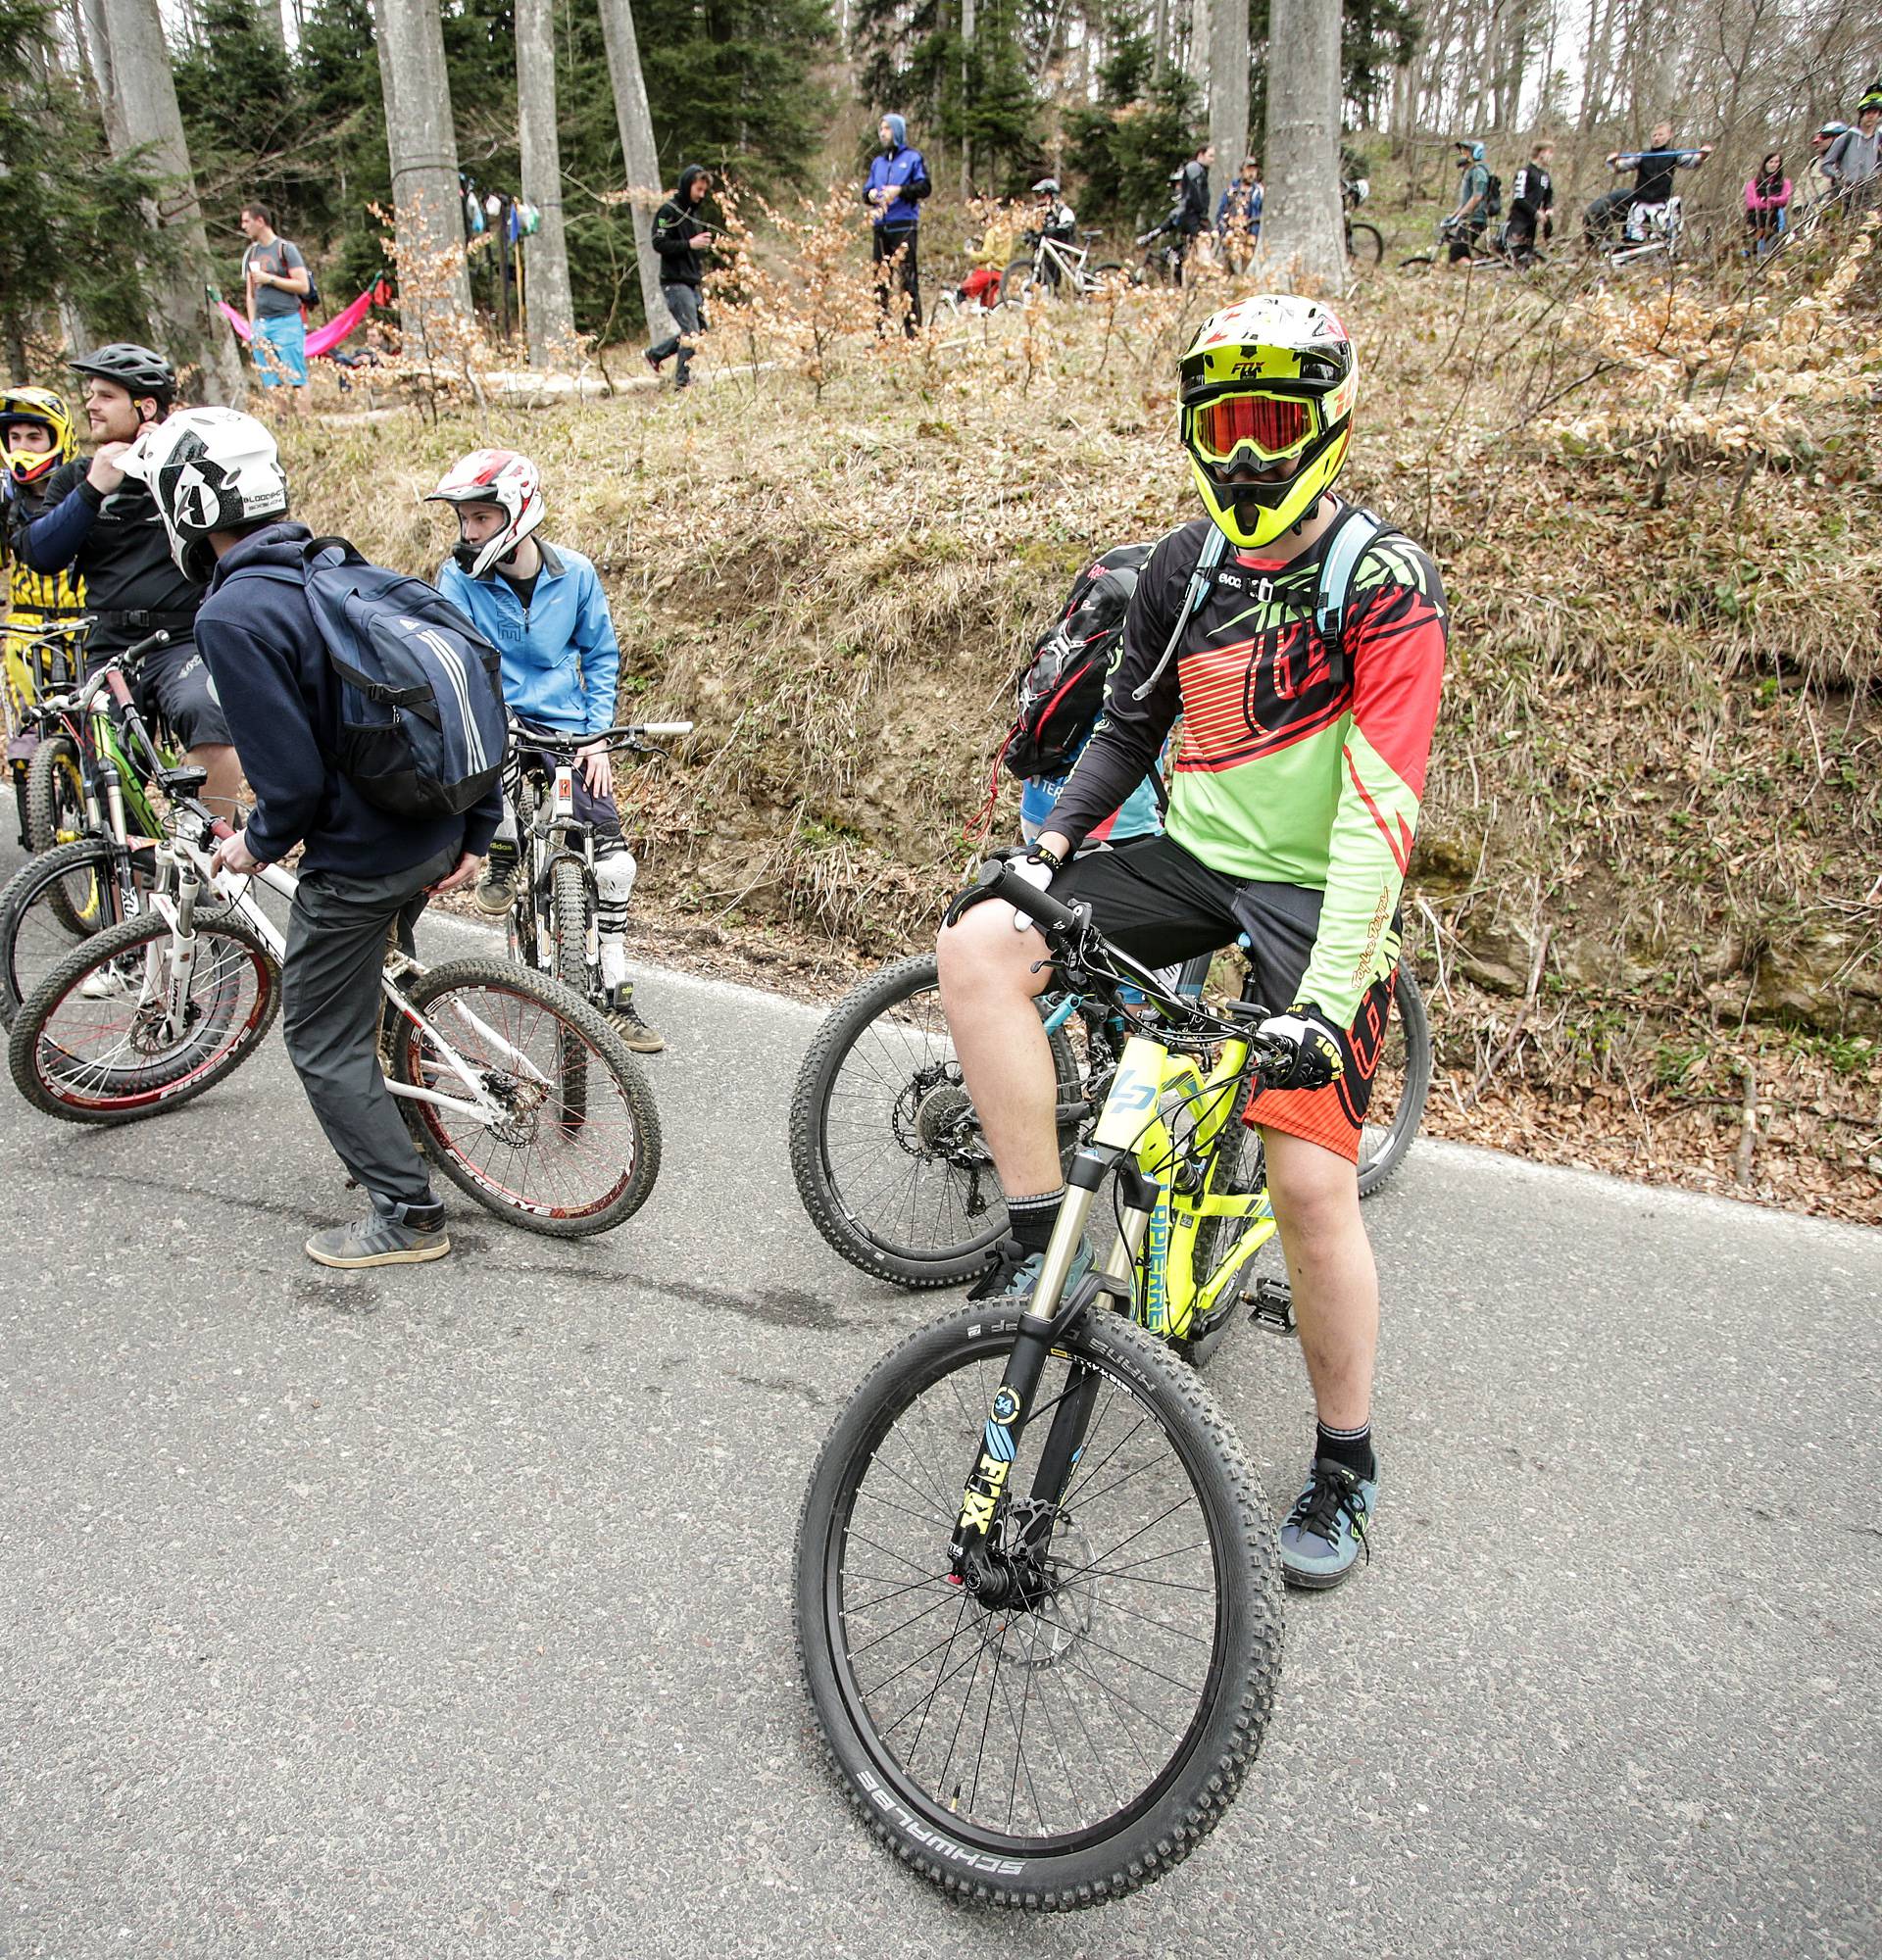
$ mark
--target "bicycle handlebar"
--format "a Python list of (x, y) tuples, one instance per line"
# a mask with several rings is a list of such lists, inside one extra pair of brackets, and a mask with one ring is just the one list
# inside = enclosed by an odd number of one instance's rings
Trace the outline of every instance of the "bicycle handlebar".
[(592, 734), (573, 734), (519, 728), (514, 730), (517, 747), (573, 756), (600, 743), (635, 747), (645, 738), (661, 739), (677, 738), (692, 733), (695, 724), (689, 720), (620, 725)]

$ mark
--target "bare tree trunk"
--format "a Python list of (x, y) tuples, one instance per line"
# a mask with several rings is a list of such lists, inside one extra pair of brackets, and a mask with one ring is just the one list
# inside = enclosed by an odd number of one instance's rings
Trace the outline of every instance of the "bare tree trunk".
[(1153, 81), (1161, 81), (1165, 74), (1168, 66), (1169, 26), (1169, 0), (1153, 0), (1152, 22), (1151, 26), (1153, 45)]
[(661, 185), (657, 155), (630, 0), (600, 0), (601, 21), (628, 182), (641, 290), (650, 337), (662, 341), (675, 330), (661, 293), (658, 263), (652, 244), (652, 220)]
[[(962, 48), (962, 98), (964, 111), (968, 107), (973, 46), (977, 25), (976, 0), (962, 0), (961, 15)], [(971, 138), (964, 133), (960, 163), (960, 193), (964, 200), (972, 193), (971, 167), (972, 147)], [(1049, 36), (1047, 58), (1049, 64), (1051, 50)]]
[(173, 263), (153, 283), (166, 353), (175, 366), (198, 370), (193, 389), (204, 402), (240, 405), (246, 398), (246, 382), (232, 337), (219, 314), (212, 317), (206, 293), (211, 271), (206, 234), (156, 0), (104, 0), (103, 12), (125, 142), (130, 149), (143, 149), (164, 182), (150, 220), (173, 249)]
[(284, 24), (279, 0), (254, 0), (259, 28), (263, 36), (274, 46), (285, 50), (286, 42)]
[(1333, 296), (1344, 291), (1346, 265), (1340, 184), (1340, 10), (1323, 0), (1271, 0), (1265, 151), (1267, 172), (1261, 245), (1271, 269), (1291, 281), (1312, 280)]
[(541, 212), (540, 229), (522, 245), (527, 265), (527, 330), (531, 366), (550, 366), (552, 345), (570, 341), (573, 330), (572, 304), (567, 255), (560, 165), (552, 0), (515, 0), (522, 192)]
[(1580, 131), (1587, 133), (1606, 118), (1606, 91), (1612, 61), (1612, 32), (1616, 0), (1590, 0), (1588, 20), (1589, 34), (1583, 67), (1583, 93), (1579, 121)]
[(1249, 147), (1249, 51), (1247, 0), (1211, 0), (1209, 26), (1210, 107), (1210, 138), (1216, 152), (1216, 183), (1226, 184), (1234, 180)]
[(373, 0), (391, 170), (397, 242), (401, 258), (400, 299), (402, 327), (417, 351), (427, 347), (446, 321), (469, 322), (471, 315), (468, 270), (464, 252), (458, 155), (438, 10), (432, 0)]
[(124, 124), (123, 109), (118, 97), (104, 0), (81, 0), (84, 51), (91, 89), (105, 126), (109, 147), (114, 155), (120, 155), (130, 147)]

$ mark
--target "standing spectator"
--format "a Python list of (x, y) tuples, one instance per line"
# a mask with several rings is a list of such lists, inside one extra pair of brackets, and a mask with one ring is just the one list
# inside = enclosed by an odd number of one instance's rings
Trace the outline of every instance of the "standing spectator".
[(711, 233), (702, 227), (696, 209), (711, 188), (711, 176), (704, 168), (691, 164), (681, 170), (674, 195), (656, 214), (652, 240), (661, 262), (661, 292), (677, 329), (671, 337), (645, 351), (645, 358), (657, 375), (666, 360), (677, 355), (675, 388), (682, 389), (690, 384), (689, 368), (695, 337), (704, 330), (700, 303), (701, 271), (699, 252), (711, 244)]
[(241, 768), (193, 634), (203, 586), (181, 569), (165, 543), (164, 530), (144, 482), (126, 477), (120, 461), (146, 430), (170, 416), (175, 389), (174, 371), (160, 353), (136, 343), (114, 343), (69, 365), (86, 378), (85, 411), (96, 448), (88, 464), (80, 458), (62, 465), (48, 477), (40, 504), (10, 506), (10, 546), (20, 561), (47, 574), (68, 567), (84, 579), (87, 605), (95, 621), (85, 647), (92, 667), (161, 629), (170, 634), (170, 644), (145, 655), (136, 687), (143, 712), (162, 714), (192, 763), (208, 771), (203, 798), (223, 816), (233, 818), (241, 786)]
[(1211, 215), (1210, 169), (1215, 159), (1213, 145), (1204, 142), (1181, 168), (1177, 227), (1186, 244), (1209, 229)]
[(242, 261), (252, 350), (264, 388), (287, 385), (297, 412), (304, 408), (308, 376), (303, 307), (311, 288), (311, 279), (298, 246), (274, 233), (269, 208), (254, 202), (244, 205), (239, 223), (249, 242)]
[(367, 1218), (313, 1234), (307, 1254), (321, 1265), (354, 1268), (433, 1260), (450, 1252), (442, 1206), (387, 1090), (376, 1050), (382, 1002), (380, 976), (390, 931), (407, 943), (429, 895), (470, 883), (498, 822), (502, 793), (495, 783), (466, 816), (398, 817), (371, 803), (332, 760), (341, 746), (341, 681), (299, 576), (309, 528), (287, 521), (288, 484), (269, 429), (240, 412), (212, 408), (184, 411), (141, 441), (126, 464), (154, 491), (176, 564), (211, 582), (197, 627), (258, 802), (245, 828), (219, 845), (218, 865), (241, 876), (301, 848), (299, 887), (289, 914), (283, 973), (283, 1026), (289, 1055), (328, 1142), (371, 1202)]
[(1782, 153), (1774, 150), (1765, 154), (1757, 172), (1745, 185), (1745, 199), (1752, 253), (1760, 258), (1774, 246), (1786, 228), (1788, 208), (1793, 196), (1792, 180), (1785, 174)]
[(911, 339), (916, 336), (921, 317), (917, 257), (918, 206), (932, 191), (922, 153), (907, 144), (906, 120), (898, 114), (884, 114), (878, 128), (883, 152), (872, 159), (863, 198), (872, 212), (872, 258), (878, 269), (876, 289), (885, 319), (889, 309), (893, 268), (899, 266), (901, 286), (909, 298), (904, 329)]
[(1665, 206), (1674, 194), (1675, 172), (1681, 169), (1696, 169), (1711, 155), (1714, 147), (1709, 143), (1692, 150), (1673, 148), (1673, 124), (1663, 121), (1653, 128), (1647, 150), (1610, 153), (1606, 160), (1610, 172), (1635, 171), (1636, 178), (1633, 188), (1613, 190), (1593, 201), (1584, 212), (1585, 240), (1594, 249), (1618, 220), (1623, 220), (1633, 205)]
[(1444, 223), (1450, 240), (1447, 264), (1468, 262), (1487, 225), (1490, 175), (1485, 160), (1485, 146), (1479, 141), (1461, 139), (1456, 146), (1463, 154), (1457, 207)]
[(1539, 239), (1546, 242), (1552, 237), (1554, 191), (1550, 169), (1555, 145), (1545, 138), (1534, 143), (1528, 160), (1516, 172), (1512, 186), (1507, 240), (1512, 258), (1519, 265), (1533, 263)]
[(1862, 98), (1858, 108), (1857, 125), (1836, 138), (1823, 159), (1823, 168), (1839, 194), (1854, 210), (1865, 210), (1876, 201), (1878, 178), (1882, 173), (1882, 89), (1873, 89)]
[(1215, 226), (1229, 269), (1238, 272), (1245, 269), (1260, 238), (1264, 196), (1258, 161), (1250, 157), (1243, 162), (1238, 177), (1224, 188), (1215, 214)]
[(1825, 158), (1837, 139), (1845, 133), (1849, 125), (1839, 121), (1831, 120), (1825, 122), (1810, 137), (1811, 160), (1806, 169), (1800, 190), (1806, 209), (1812, 214), (1827, 206), (1836, 196), (1836, 184), (1825, 169)]
[[(76, 457), (76, 445), (71, 413), (64, 399), (46, 389), (0, 387), (0, 459), (6, 469), (0, 480), (0, 501), (8, 517), (30, 521), (45, 513), (46, 495), (54, 471)], [(8, 624), (23, 631), (49, 632), (83, 614), (83, 580), (66, 568), (43, 573), (8, 552), (0, 539), (0, 558), (10, 559)], [(47, 662), (40, 662), (40, 677), (46, 679)]]

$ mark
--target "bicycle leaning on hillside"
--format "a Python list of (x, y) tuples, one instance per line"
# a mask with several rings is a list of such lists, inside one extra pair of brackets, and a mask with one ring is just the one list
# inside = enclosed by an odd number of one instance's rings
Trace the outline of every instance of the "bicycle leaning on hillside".
[(1124, 279), (1123, 268), (1115, 262), (1089, 263), (1094, 241), (1104, 235), (1101, 227), (1080, 230), (1081, 245), (1073, 247), (1055, 237), (1028, 230), (1023, 237), (1033, 248), (1028, 255), (1014, 259), (1005, 270), (999, 293), (1002, 305), (1023, 300), (1028, 292), (1037, 290), (1049, 297), (1064, 295), (1088, 298)]
[[(789, 1153), (799, 1195), (811, 1219), (832, 1249), (860, 1270), (914, 1290), (951, 1286), (976, 1276), (1006, 1228), (1005, 1199), (942, 1012), (935, 957), (928, 953), (884, 967), (854, 990), (827, 1014), (799, 1070), (789, 1120)], [(1375, 1067), (1359, 1157), (1359, 1194), (1368, 1198), (1396, 1174), (1419, 1129), (1434, 1067), (1429, 1020), (1409, 959), (1397, 969), (1394, 1009)], [(1102, 995), (1075, 989), (1049, 993), (1039, 1003), (1054, 1058), (1061, 1155), (1067, 1162), (1098, 1114), (1136, 1021)], [(1235, 1188), (1247, 1188), (1261, 1176), (1261, 1140), (1244, 1127), (1238, 1149), (1248, 1154)], [(1199, 1003), (1210, 962), (1205, 956), (1185, 965), (1176, 990), (1193, 1004)]]
[[(1057, 963), (1120, 1012), (1125, 985), (1141, 990), (1158, 1018), (1134, 1023), (1091, 1134), (1068, 1166), (1066, 1198), (1034, 1293), (1022, 1305), (971, 1304), (917, 1333), (874, 1367), (839, 1417), (819, 1454), (801, 1513), (794, 1603), (800, 1650), (819, 1726), (851, 1799), (882, 1840), (930, 1880), (1005, 1906), (1085, 1907), (1138, 1888), (1186, 1856), (1222, 1817), (1261, 1745), (1279, 1678), (1281, 1606), (1277, 1542), (1260, 1484), (1230, 1422), (1178, 1355), (1209, 1346), (1234, 1310), (1246, 1262), (1275, 1230), (1264, 1188), (1232, 1189), (1230, 1143), (1252, 1086), (1290, 1058), (1255, 1031), (1266, 1008), (1243, 1002), (1218, 1014), (1169, 991), (1095, 932), (1086, 905), (1061, 903), (998, 859), (981, 869), (976, 896), (1003, 898), (1040, 924)], [(1099, 1267), (1068, 1291), (1065, 1283), (1102, 1188), (1114, 1180), (1118, 1234)]]
[[(380, 1062), (418, 1144), (453, 1183), (494, 1213), (535, 1232), (566, 1238), (599, 1233), (621, 1223), (644, 1203), (660, 1167), (660, 1132), (652, 1094), (632, 1057), (598, 1014), (563, 985), (500, 958), (474, 956), (426, 969), (408, 946), (387, 946)], [(298, 880), (272, 864), (248, 879), (213, 868), (214, 839), (229, 833), (193, 795), (204, 775), (195, 768), (172, 771), (173, 804), (147, 910), (90, 938), (48, 973), (23, 1004), (12, 1026), (7, 1057), (15, 1085), (40, 1110), (73, 1121), (110, 1125), (163, 1113), (202, 1094), (254, 1054), (278, 1009), (284, 938), (256, 899), (256, 883), (291, 900)]]

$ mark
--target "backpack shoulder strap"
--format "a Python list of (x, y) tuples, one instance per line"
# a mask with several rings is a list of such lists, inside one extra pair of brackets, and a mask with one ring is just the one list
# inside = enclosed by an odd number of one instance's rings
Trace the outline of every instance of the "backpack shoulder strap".
[(1225, 553), (1228, 539), (1219, 526), (1211, 522), (1167, 644), (1156, 667), (1147, 680), (1132, 691), (1132, 701), (1141, 701), (1151, 692), (1175, 655), (1183, 632), (1191, 615), (1208, 592), (1211, 576)]
[(1333, 530), (1322, 562), (1314, 608), (1314, 628), (1326, 650), (1335, 684), (1344, 685), (1347, 671), (1344, 637), (1347, 608), (1353, 581), (1362, 557), (1382, 537), (1396, 534), (1395, 529), (1368, 510), (1349, 505)]

